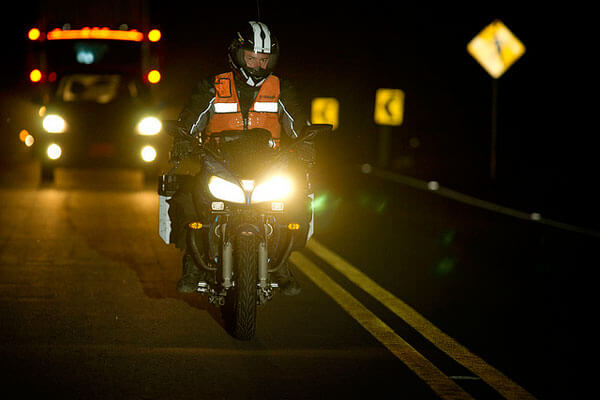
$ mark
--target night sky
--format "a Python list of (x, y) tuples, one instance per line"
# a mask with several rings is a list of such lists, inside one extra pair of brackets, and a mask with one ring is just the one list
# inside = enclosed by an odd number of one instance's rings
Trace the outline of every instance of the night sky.
[[(537, 207), (553, 216), (582, 224), (600, 225), (596, 204), (600, 197), (593, 192), (597, 181), (596, 151), (598, 130), (595, 124), (596, 66), (590, 59), (595, 51), (591, 10), (576, 7), (523, 9), (523, 5), (507, 8), (452, 6), (409, 7), (406, 2), (375, 2), (353, 5), (349, 2), (306, 1), (302, 2), (259, 1), (261, 20), (269, 25), (281, 43), (281, 58), (276, 74), (296, 84), (303, 104), (308, 108), (313, 97), (336, 97), (340, 102), (340, 126), (333, 139), (339, 146), (329, 146), (334, 161), (344, 166), (373, 160), (378, 128), (373, 121), (374, 94), (377, 88), (399, 88), (405, 92), (404, 124), (393, 130), (392, 167), (399, 172), (425, 179), (436, 179), (443, 185), (483, 196), (495, 196), (505, 203), (530, 210)], [(162, 30), (163, 69), (162, 100), (175, 108), (180, 107), (198, 79), (227, 69), (226, 48), (235, 30), (246, 21), (257, 19), (257, 2), (197, 2), (193, 7), (186, 2), (162, 2), (150, 1), (151, 21)], [(495, 182), (489, 180), (489, 145), (491, 130), (492, 78), (466, 51), (466, 44), (494, 19), (500, 19), (526, 46), (526, 53), (498, 81), (498, 168)], [(31, 12), (34, 6), (21, 5), (11, 17), (5, 15), (1, 33), (6, 45), (0, 87), (5, 96), (16, 96), (23, 69), (25, 34), (35, 19)]]

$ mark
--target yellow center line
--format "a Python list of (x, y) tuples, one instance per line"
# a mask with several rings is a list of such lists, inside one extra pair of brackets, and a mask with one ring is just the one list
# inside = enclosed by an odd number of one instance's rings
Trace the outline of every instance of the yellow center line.
[(507, 399), (536, 399), (531, 394), (499, 371), (471, 352), (435, 326), (410, 306), (382, 287), (344, 259), (318, 242), (313, 238), (306, 244), (308, 248), (363, 290), (368, 293), (416, 330), (433, 344), (463, 366), (478, 376)]
[(314, 263), (298, 252), (294, 252), (290, 257), (290, 261), (294, 264), (320, 288), (331, 297), (372, 335), (427, 384), (439, 396), (443, 399), (473, 399), (470, 395), (411, 346), (382, 321), (344, 289), (318, 268)]

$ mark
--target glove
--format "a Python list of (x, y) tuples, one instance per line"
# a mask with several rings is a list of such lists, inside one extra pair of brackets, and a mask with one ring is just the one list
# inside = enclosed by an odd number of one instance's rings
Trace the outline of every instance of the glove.
[(314, 164), (316, 159), (316, 152), (314, 142), (310, 141), (304, 141), (296, 146), (294, 150), (300, 160), (308, 164)]

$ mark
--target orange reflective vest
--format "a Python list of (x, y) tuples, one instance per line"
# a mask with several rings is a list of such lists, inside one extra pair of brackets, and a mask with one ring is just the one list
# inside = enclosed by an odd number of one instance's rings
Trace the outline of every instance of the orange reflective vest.
[(276, 76), (270, 75), (263, 83), (249, 111), (247, 120), (243, 119), (237, 93), (235, 88), (233, 72), (216, 75), (215, 80), (216, 97), (213, 104), (214, 112), (208, 123), (205, 133), (208, 135), (226, 130), (244, 130), (256, 128), (261, 128), (269, 130), (273, 138), (278, 146), (281, 132), (281, 126), (279, 120), (279, 113), (280, 81)]

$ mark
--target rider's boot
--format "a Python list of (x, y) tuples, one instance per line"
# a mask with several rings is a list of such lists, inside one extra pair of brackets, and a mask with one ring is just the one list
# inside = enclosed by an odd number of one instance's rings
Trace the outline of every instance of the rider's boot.
[(183, 257), (183, 274), (177, 284), (177, 291), (181, 293), (192, 293), (197, 291), (199, 281), (203, 279), (204, 275), (200, 268), (196, 264), (190, 254), (185, 254)]
[(299, 284), (295, 278), (292, 274), (287, 259), (279, 269), (279, 270), (273, 273), (274, 280), (278, 285), (284, 295), (291, 296), (297, 295), (301, 292), (301, 288)]

